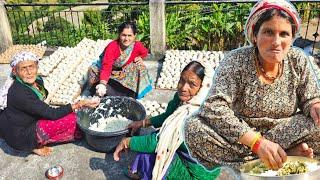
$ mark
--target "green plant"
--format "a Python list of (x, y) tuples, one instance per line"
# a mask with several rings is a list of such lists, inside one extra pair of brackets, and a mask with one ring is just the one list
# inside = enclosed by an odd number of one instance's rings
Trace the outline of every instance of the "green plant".
[(298, 11), (301, 18), (302, 22), (306, 22), (310, 19), (308, 18), (319, 17), (320, 11), (320, 4), (318, 3), (296, 3), (295, 5)]
[(179, 9), (181, 7), (170, 7), (171, 9), (167, 11), (166, 27), (167, 31), (167, 44), (169, 48), (182, 49), (214, 50), (224, 50), (225, 48), (230, 49), (237, 47), (239, 44), (244, 42), (243, 29), (243, 25), (245, 21), (245, 16), (249, 11), (251, 4), (242, 4), (235, 8), (233, 5), (222, 3), (223, 4), (189, 5), (183, 8)]
[(150, 45), (150, 20), (149, 15), (148, 13), (142, 12), (139, 16), (137, 20), (137, 24), (138, 32), (137, 39), (144, 43), (148, 48)]
[(178, 11), (177, 14), (167, 14), (166, 17), (166, 44), (168, 48), (173, 49), (179, 49), (182, 44), (185, 44), (187, 33), (184, 32), (184, 25), (182, 22), (182, 18)]
[(84, 16), (83, 23), (94, 25), (96, 25), (100, 23), (101, 23), (101, 21), (102, 17), (101, 12), (91, 11), (86, 11), (85, 13), (84, 11)]
[(67, 21), (63, 18), (59, 17), (49, 17), (49, 19), (44, 25), (43, 31), (45, 32), (49, 32), (55, 30), (66, 31), (72, 28), (72, 24)]
[[(150, 47), (150, 16), (148, 10), (148, 6), (133, 6), (126, 5), (122, 6), (110, 5), (107, 9), (100, 11), (88, 11), (84, 12), (84, 19), (81, 26), (77, 29), (63, 19), (57, 17), (53, 18), (53, 13), (67, 7), (55, 7), (41, 6), (33, 7), (33, 11), (27, 11), (23, 12), (24, 7), (18, 7), (8, 8), (8, 14), (12, 29), (13, 36), (15, 44), (22, 43), (37, 43), (46, 40), (49, 45), (58, 46), (72, 46), (77, 44), (81, 39), (85, 37), (93, 39), (113, 39), (117, 37), (117, 26), (124, 21), (130, 20), (136, 22), (138, 27), (138, 34), (137, 38)], [(167, 49), (183, 49), (206, 50), (230, 50), (238, 47), (244, 45), (245, 41), (244, 32), (243, 28), (247, 17), (253, 4), (251, 3), (208, 3), (205, 4), (166, 5), (166, 41)], [(320, 3), (294, 3), (299, 11), (303, 21), (306, 22), (310, 18), (319, 17)], [(41, 33), (33, 36), (28, 36), (28, 26), (40, 17), (40, 21), (37, 21), (35, 29)], [(51, 16), (48, 22), (44, 25), (41, 20), (41, 17)], [(59, 0), (59, 2), (71, 2), (68, 0)], [(111, 0), (108, 2), (119, 2), (116, 0)], [(77, 0), (83, 2), (88, 0)], [(129, 0), (131, 2), (138, 0)]]
[(80, 33), (84, 33), (86, 35), (90, 38), (95, 39), (104, 39), (108, 38), (115, 37), (115, 32), (110, 29), (110, 25), (107, 23), (103, 17), (103, 12), (98, 12), (88, 11), (84, 13), (84, 18), (82, 27), (80, 29)]

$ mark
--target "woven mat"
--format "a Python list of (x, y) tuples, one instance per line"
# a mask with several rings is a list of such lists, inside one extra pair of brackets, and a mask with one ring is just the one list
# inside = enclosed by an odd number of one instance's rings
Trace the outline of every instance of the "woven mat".
[(46, 47), (38, 45), (14, 45), (10, 47), (7, 50), (1, 54), (0, 55), (0, 64), (9, 64), (11, 60), (11, 57), (17, 53), (21, 51), (28, 51), (32, 52), (38, 56), (40, 58), (42, 58), (45, 52), (46, 48)]

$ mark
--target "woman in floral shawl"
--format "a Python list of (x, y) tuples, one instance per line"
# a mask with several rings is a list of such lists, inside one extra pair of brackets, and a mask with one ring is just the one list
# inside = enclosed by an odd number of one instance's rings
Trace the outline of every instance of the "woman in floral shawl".
[(137, 29), (135, 24), (131, 22), (124, 22), (119, 26), (118, 31), (119, 34), (118, 39), (111, 42), (106, 47), (104, 52), (100, 55), (100, 59), (94, 63), (89, 70), (89, 86), (96, 88), (91, 88), (91, 92), (98, 94), (100, 96), (108, 95), (109, 96), (127, 96), (139, 99), (143, 97), (152, 90), (151, 82), (146, 68), (142, 60), (148, 55), (148, 51), (141, 42), (135, 40), (137, 32)]
[(244, 162), (258, 158), (263, 161), (266, 166), (273, 169), (279, 169), (287, 159), (287, 155), (305, 156), (312, 158), (315, 153), (320, 153), (320, 132), (318, 127), (320, 123), (320, 92), (310, 67), (311, 62), (301, 49), (292, 47), (293, 40), (299, 31), (300, 23), (297, 11), (290, 2), (283, 0), (260, 0), (253, 8), (247, 20), (246, 27), (246, 36), (252, 45), (234, 50), (228, 53), (217, 69), (212, 93), (206, 101), (198, 117), (191, 119), (186, 123), (185, 130), (186, 143), (192, 156), (208, 168), (218, 165), (226, 165), (238, 169)]

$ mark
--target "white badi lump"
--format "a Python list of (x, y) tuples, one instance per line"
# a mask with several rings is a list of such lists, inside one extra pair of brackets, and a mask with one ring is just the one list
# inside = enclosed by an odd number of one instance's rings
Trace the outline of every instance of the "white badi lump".
[(59, 63), (65, 58), (67, 58), (64, 56), (68, 55), (68, 51), (72, 48), (68, 47), (59, 47), (54, 53), (49, 56), (42, 59), (39, 63), (39, 68), (38, 73), (43, 76), (48, 76)]
[(162, 89), (177, 89), (177, 85), (180, 78), (180, 74), (183, 69), (186, 65), (192, 61), (203, 61), (208, 62), (213, 66), (211, 67), (215, 69), (218, 66), (220, 61), (224, 58), (224, 55), (222, 51), (204, 51), (184, 50), (168, 50), (165, 55), (165, 59), (162, 66), (162, 70), (160, 74), (160, 77), (157, 82), (157, 87), (161, 88)]
[(147, 116), (151, 116), (153, 117), (158, 115), (164, 113), (167, 107), (167, 103), (159, 103), (156, 101), (140, 100), (138, 100), (144, 107), (146, 111)]
[(81, 87), (80, 82), (86, 74), (89, 67), (92, 63), (93, 60), (97, 59), (107, 45), (112, 40), (99, 40), (95, 41), (90, 39), (85, 38), (80, 42), (78, 43), (76, 47), (71, 48), (71, 47), (60, 48), (56, 51), (50, 56), (40, 61), (39, 70), (41, 75), (46, 76), (44, 79), (45, 86), (49, 92), (49, 94), (45, 102), (50, 104), (57, 105), (61, 105), (66, 104), (71, 102), (80, 95), (81, 91)]
[(127, 126), (133, 121), (128, 119), (127, 118), (120, 115), (116, 115), (116, 116), (106, 118), (102, 118), (98, 119), (96, 123), (90, 123), (89, 129), (94, 131), (103, 132), (114, 132), (124, 130), (128, 127)]

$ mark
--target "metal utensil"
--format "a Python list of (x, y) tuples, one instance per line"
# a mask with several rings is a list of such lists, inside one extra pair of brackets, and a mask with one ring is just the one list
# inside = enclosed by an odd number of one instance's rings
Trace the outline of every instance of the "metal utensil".
[[(241, 179), (248, 180), (295, 180), (319, 180), (320, 178), (320, 168), (314, 171), (309, 172), (301, 174), (296, 174), (284, 176), (265, 176), (259, 175), (249, 174), (249, 171), (257, 165), (261, 163), (261, 162), (258, 158), (258, 160), (251, 161), (242, 165), (240, 169), (241, 175)], [(287, 158), (287, 162), (293, 161), (310, 162), (317, 163), (317, 165), (320, 165), (320, 163), (318, 160), (305, 157), (297, 156), (288, 156)]]

